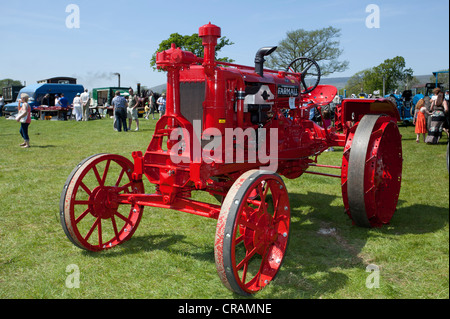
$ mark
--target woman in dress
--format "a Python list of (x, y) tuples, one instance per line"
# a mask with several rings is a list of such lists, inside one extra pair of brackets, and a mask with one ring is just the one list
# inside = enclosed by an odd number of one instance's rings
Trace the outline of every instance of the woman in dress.
[(442, 136), (442, 132), (444, 124), (446, 118), (445, 114), (448, 113), (448, 102), (444, 99), (444, 95), (439, 88), (432, 90), (436, 97), (435, 99), (432, 99), (430, 110), (432, 114), (431, 115), (431, 123), (428, 131), (428, 135), (425, 142), (432, 144), (437, 144)]
[(424, 143), (427, 131), (427, 122), (424, 114), (429, 112), (426, 109), (424, 100), (420, 99), (416, 104), (415, 109), (413, 124), (415, 125), (416, 141), (418, 144), (420, 141), (420, 134), (422, 134)]

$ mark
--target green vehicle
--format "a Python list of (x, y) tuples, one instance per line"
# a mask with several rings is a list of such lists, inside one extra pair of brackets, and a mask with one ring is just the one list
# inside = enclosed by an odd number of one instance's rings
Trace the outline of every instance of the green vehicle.
[(101, 107), (105, 107), (105, 105), (111, 106), (111, 102), (115, 95), (115, 91), (120, 91), (122, 96), (128, 97), (129, 93), (129, 88), (119, 87), (106, 87), (104, 88), (97, 88), (93, 89), (92, 93), (92, 97), (94, 105), (94, 106)]

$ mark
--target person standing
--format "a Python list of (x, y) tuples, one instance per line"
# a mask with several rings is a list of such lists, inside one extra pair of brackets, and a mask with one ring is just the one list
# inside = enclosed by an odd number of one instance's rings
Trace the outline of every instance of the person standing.
[(157, 102), (156, 93), (152, 92), (149, 101), (151, 109), (152, 119), (155, 120), (155, 116), (154, 114), (158, 112), (158, 107)]
[(60, 98), (58, 94), (56, 94), (55, 97), (54, 106), (57, 107), (61, 107), (60, 100)]
[(19, 112), (17, 118), (16, 116), (16, 121), (21, 123), (20, 133), (23, 139), (24, 139), (24, 143), (23, 143), (19, 145), (23, 148), (29, 148), (30, 146), (30, 141), (28, 133), (28, 129), (31, 122), (31, 108), (28, 103), (29, 97), (27, 94), (23, 93), (21, 95), (21, 101), (19, 105)]
[(0, 94), (0, 116), (1, 118), (2, 114), (5, 103), (4, 99), (2, 94)]
[(115, 118), (117, 123), (117, 132), (122, 132), (122, 126), (125, 132), (127, 132), (128, 131), (127, 126), (127, 104), (128, 104), (126, 100), (123, 96), (120, 95), (120, 91), (116, 91), (115, 96), (112, 101), (111, 103), (114, 109)]
[(166, 95), (164, 92), (161, 97), (157, 100), (157, 104), (159, 105), (158, 110), (160, 114), (160, 118), (165, 115), (166, 109)]
[(131, 130), (131, 125), (133, 120), (136, 121), (136, 127), (135, 131), (139, 131), (139, 123), (137, 107), (138, 105), (137, 100), (137, 96), (134, 92), (132, 88), (130, 88), (129, 91), (128, 105), (127, 110), (128, 126), (128, 130)]
[(89, 119), (89, 115), (90, 99), (87, 88), (81, 95), (80, 97), (82, 102), (82, 115), (83, 121), (88, 121)]
[(433, 92), (437, 98), (432, 98), (431, 107), (430, 106), (431, 116), (431, 123), (428, 129), (428, 135), (426, 139), (426, 143), (434, 144), (438, 144), (441, 137), (444, 126), (444, 122), (447, 120), (445, 114), (448, 113), (448, 104), (444, 97), (444, 93), (438, 88), (434, 88)]
[(63, 120), (66, 120), (67, 118), (69, 102), (67, 98), (63, 95), (65, 94), (63, 92), (59, 101), (61, 108), (63, 108), (62, 116)]
[(73, 108), (75, 115), (76, 121), (81, 121), (82, 119), (82, 101), (80, 95), (80, 93), (77, 93), (77, 94), (73, 101)]
[(425, 105), (425, 103), (423, 99), (421, 99), (416, 103), (415, 110), (413, 123), (415, 126), (416, 139), (416, 143), (420, 143), (420, 134), (422, 134), (424, 143), (425, 143), (427, 130), (427, 122), (425, 116), (425, 115), (427, 111)]

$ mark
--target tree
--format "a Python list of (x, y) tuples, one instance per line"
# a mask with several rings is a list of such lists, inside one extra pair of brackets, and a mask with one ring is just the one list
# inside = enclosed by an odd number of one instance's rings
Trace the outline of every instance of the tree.
[[(181, 35), (177, 33), (172, 33), (169, 38), (161, 42), (157, 50), (153, 55), (150, 62), (150, 66), (155, 70), (157, 69), (156, 64), (156, 53), (164, 51), (170, 49), (172, 43), (175, 43), (177, 47), (181, 48), (182, 50), (189, 51), (193, 53), (199, 57), (203, 57), (203, 49), (202, 40), (197, 33), (190, 35)], [(216, 47), (216, 60), (224, 62), (233, 62), (235, 61), (227, 57), (217, 58), (217, 52), (221, 50), (225, 46), (235, 44), (225, 37), (220, 38)]]
[[(338, 59), (343, 51), (339, 47), (340, 43), (338, 39), (340, 36), (340, 29), (335, 28), (330, 26), (319, 30), (308, 31), (303, 29), (287, 32), (287, 37), (280, 42), (276, 51), (271, 56), (267, 58), (267, 64), (269, 68), (282, 70), (286, 69), (293, 60), (299, 57), (306, 57), (315, 60), (321, 68), (321, 74), (324, 76), (337, 72), (341, 72), (347, 69), (349, 62), (345, 61), (340, 62)], [(302, 66), (294, 67), (294, 72), (300, 72)]]
[(373, 69), (367, 69), (358, 72), (351, 77), (350, 78), (347, 82), (345, 89), (346, 89), (349, 95), (354, 94), (358, 94), (362, 92), (360, 91), (364, 91), (365, 83), (365, 79), (372, 70)]
[[(402, 91), (406, 85), (410, 85), (414, 82), (413, 71), (411, 68), (406, 68), (405, 58), (398, 56), (391, 59), (387, 59), (378, 66), (361, 71), (357, 73), (349, 79), (346, 88), (349, 94), (357, 94), (361, 92), (361, 88), (366, 93), (371, 93), (376, 90), (383, 90), (383, 81), (386, 94), (391, 93), (395, 90), (400, 88)], [(354, 86), (357, 79), (359, 87)]]
[(2, 93), (3, 87), (12, 86), (20, 86), (23, 84), (20, 81), (11, 79), (2, 79), (4, 80), (0, 80), (0, 94)]
[(387, 59), (382, 63), (374, 68), (369, 80), (368, 81), (368, 89), (372, 91), (383, 87), (383, 76), (384, 78), (385, 86), (385, 90), (386, 94), (395, 90), (399, 88), (400, 83), (412, 79), (413, 71), (411, 68), (405, 68), (406, 66), (405, 60), (402, 56), (397, 56), (392, 59)]

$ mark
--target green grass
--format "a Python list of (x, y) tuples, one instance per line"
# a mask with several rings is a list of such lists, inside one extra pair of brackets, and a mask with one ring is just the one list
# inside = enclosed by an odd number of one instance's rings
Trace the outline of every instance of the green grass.
[[(0, 298), (50, 298), (239, 298), (223, 287), (216, 273), (213, 249), (216, 221), (178, 212), (145, 207), (143, 219), (133, 238), (121, 246), (101, 253), (85, 252), (73, 246), (62, 230), (58, 215), (61, 190), (72, 169), (86, 157), (99, 153), (120, 154), (130, 159), (133, 151), (145, 151), (151, 139), (155, 121), (141, 120), (141, 132), (114, 133), (111, 119), (86, 122), (33, 121), (30, 127), (31, 149), (20, 149), (19, 123), (0, 118)], [(403, 138), (404, 164), (402, 187), (398, 209), (389, 225), (380, 229), (363, 229), (355, 227), (344, 213), (339, 180), (306, 174), (295, 180), (284, 179), (290, 194), (292, 216), (290, 241), (285, 261), (277, 279), (254, 298), (330, 299), (349, 298), (449, 298), (449, 176), (446, 166), (446, 138), (438, 145), (416, 144), (412, 127), (400, 127)], [(378, 265), (380, 272), (379, 288), (366, 289), (366, 266), (370, 264)], [(67, 266), (76, 264), (80, 271), (80, 289), (66, 288)], [(325, 153), (318, 158), (321, 164), (341, 165), (342, 147), (333, 152)], [(329, 236), (318, 233), (321, 228), (337, 230)], [(207, 200), (210, 196), (202, 193), (195, 196)], [(146, 182), (146, 189), (149, 193), (153, 187)]]

